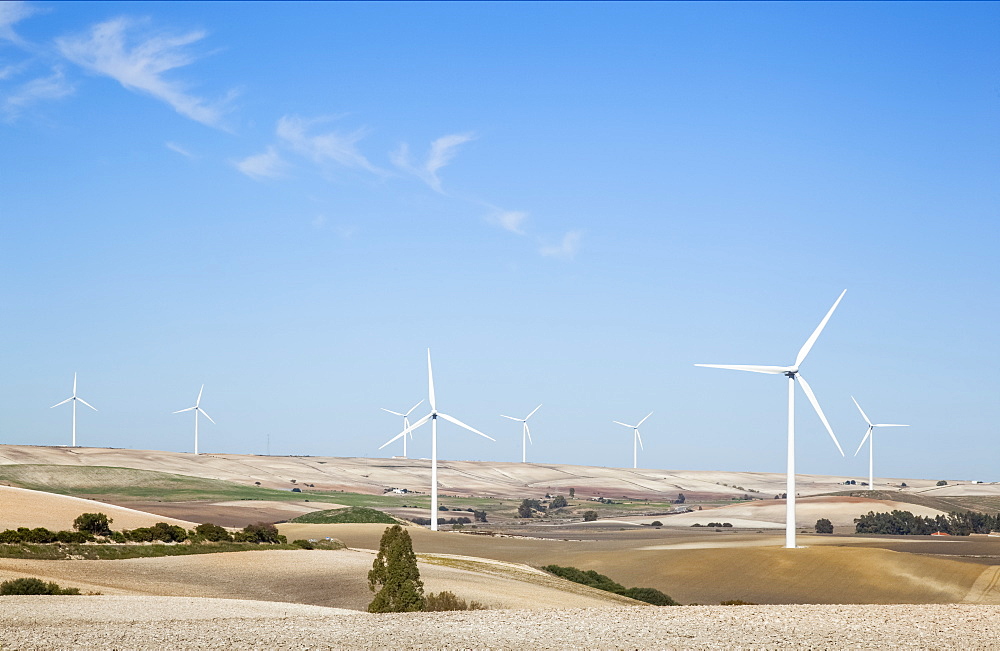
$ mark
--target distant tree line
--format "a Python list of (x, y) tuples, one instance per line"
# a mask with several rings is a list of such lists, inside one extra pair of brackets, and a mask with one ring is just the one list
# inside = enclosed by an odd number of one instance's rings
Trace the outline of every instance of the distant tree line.
[(854, 520), (856, 525), (856, 533), (903, 535), (927, 535), (935, 533), (945, 533), (951, 535), (965, 536), (973, 533), (984, 534), (1000, 530), (1000, 514), (990, 515), (971, 511), (951, 513), (934, 517), (917, 516), (907, 511), (894, 510), (889, 513), (870, 513)]
[(680, 605), (670, 597), (657, 589), (640, 587), (626, 588), (605, 575), (600, 574), (593, 570), (584, 571), (574, 567), (567, 567), (555, 565), (548, 565), (541, 568), (544, 570), (562, 578), (598, 589), (618, 594), (654, 605), (663, 606)]
[(52, 531), (42, 527), (32, 529), (21, 527), (0, 532), (0, 544), (47, 544), (51, 543), (80, 544), (90, 542), (105, 543), (149, 542), (180, 543), (188, 541), (195, 544), (205, 542), (237, 542), (259, 544), (283, 544), (287, 542), (286, 537), (279, 534), (276, 527), (269, 523), (248, 524), (243, 530), (232, 533), (220, 526), (210, 523), (200, 524), (192, 530), (162, 522), (156, 523), (150, 527), (142, 527), (130, 530), (112, 531), (109, 526), (114, 521), (102, 513), (83, 513), (74, 520), (74, 531)]

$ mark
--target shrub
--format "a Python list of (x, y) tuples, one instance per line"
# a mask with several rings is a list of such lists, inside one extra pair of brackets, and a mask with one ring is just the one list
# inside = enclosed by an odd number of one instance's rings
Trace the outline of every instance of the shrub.
[(426, 596), (423, 610), (427, 612), (455, 611), (474, 610), (485, 610), (489, 608), (485, 604), (475, 601), (467, 602), (449, 591), (443, 591), (439, 593), (428, 593)]
[(832, 523), (829, 519), (823, 518), (818, 520), (815, 525), (815, 529), (816, 533), (821, 534), (832, 534), (834, 530)]
[(412, 542), (408, 532), (398, 524), (385, 529), (381, 539), (379, 552), (368, 575), (369, 589), (374, 592), (377, 585), (381, 587), (368, 607), (368, 612), (411, 612), (423, 610), (425, 601), (415, 554), (412, 549)]
[(556, 497), (551, 500), (550, 509), (562, 508), (567, 506), (567, 501), (565, 497), (561, 495), (557, 495)]
[(532, 518), (532, 500), (528, 499), (524, 499), (518, 507), (518, 517), (523, 518)]
[(218, 525), (211, 523), (203, 523), (195, 527), (194, 532), (209, 542), (231, 542), (233, 538), (232, 534), (224, 528)]
[(589, 510), (583, 513), (583, 518), (585, 522), (597, 521), (598, 517), (597, 511)]
[(110, 524), (114, 521), (105, 514), (101, 513), (83, 513), (74, 520), (73, 525), (74, 529), (81, 532), (86, 532), (94, 535), (107, 536), (111, 535)]
[(652, 522), (650, 526), (656, 527), (660, 527), (662, 526), (662, 522), (658, 520), (656, 520)]
[(277, 529), (272, 523), (259, 522), (257, 523), (248, 525), (234, 536), (235, 542), (266, 543), (283, 543), (287, 541), (286, 537), (279, 534)]
[(657, 589), (649, 588), (634, 587), (618, 592), (618, 594), (654, 605), (659, 606), (672, 606), (681, 605), (670, 597)]
[(947, 481), (943, 480), (939, 480), (936, 484), (936, 486), (943, 486), (947, 485)]
[(304, 539), (296, 539), (298, 540), (293, 540), (291, 544), (299, 547), (306, 550), (311, 550), (316, 549), (312, 542)]
[(81, 594), (77, 588), (62, 588), (57, 584), (53, 582), (46, 583), (40, 579), (31, 577), (25, 577), (6, 581), (0, 584), (0, 595), (76, 595)]
[(720, 605), (732, 606), (749, 605), (758, 605), (758, 604), (737, 599), (735, 600), (731, 600), (721, 601)]

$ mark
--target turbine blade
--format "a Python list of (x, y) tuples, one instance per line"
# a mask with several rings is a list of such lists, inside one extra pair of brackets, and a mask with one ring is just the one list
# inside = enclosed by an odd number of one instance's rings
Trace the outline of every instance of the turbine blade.
[(852, 400), (868, 425), (871, 426), (872, 424), (870, 420), (865, 413), (856, 400), (853, 396), (851, 396)]
[(640, 449), (644, 449), (643, 443), (642, 442), (641, 435), (638, 430), (639, 429), (634, 429), (635, 433)]
[(446, 414), (439, 413), (438, 416), (450, 422), (488, 439), (495, 442), (495, 439), (481, 432), (462, 422), (457, 419)]
[(747, 371), (768, 374), (782, 374), (791, 370), (791, 367), (758, 365), (729, 365), (707, 364), (695, 364), (695, 366), (712, 368), (716, 368)]
[(524, 426), (524, 431), (526, 434), (529, 442), (533, 445), (533, 441), (530, 432), (530, 430), (527, 424), (526, 420), (525, 419)]
[(910, 425), (900, 424), (874, 424), (873, 427), (906, 427)]
[(197, 408), (198, 407), (191, 407), (189, 408), (188, 408), (180, 410), (173, 412), (174, 414), (181, 413), (193, 410)]
[(411, 407), (411, 409), (406, 412), (403, 416), (408, 416), (425, 400), (421, 399), (420, 401)]
[(50, 408), (54, 408), (66, 403), (74, 399), (72, 396), (71, 397), (64, 400), (50, 407)]
[(431, 359), (430, 348), (427, 349), (428, 371), (428, 390), (429, 402), (432, 412), (436, 412), (436, 407), (435, 394), (433, 380)]
[(650, 412), (649, 414), (640, 421), (639, 422), (635, 427), (637, 428), (651, 416), (653, 412)]
[(797, 367), (802, 363), (810, 351), (818, 337), (824, 328), (845, 294), (847, 290), (845, 288), (826, 315), (800, 350), (796, 358), (795, 365)]
[(542, 405), (540, 404), (524, 419), (526, 421), (539, 410)]
[(633, 426), (623, 423), (619, 421), (612, 421), (615, 423), (624, 426), (624, 427), (633, 428)]
[(409, 414), (404, 414), (390, 410), (383, 408), (379, 408), (382, 410), (388, 413), (398, 416), (404, 417), (408, 415)]
[(88, 407), (95, 411), (99, 411), (96, 408), (91, 405), (81, 398), (78, 397), (77, 400)]
[(198, 408), (197, 412), (198, 411), (214, 424), (216, 424), (214, 420), (202, 409)]
[(845, 456), (843, 451), (835, 435), (810, 386), (800, 373), (795, 376), (802, 388), (817, 414), (827, 430), (841, 454)]
[(501, 415), (501, 418), (502, 417), (516, 421), (520, 422), (524, 422), (525, 419), (521, 419), (504, 415)]
[(77, 392), (77, 373), (74, 373), (73, 394), (75, 396)]
[(415, 422), (405, 429), (400, 433), (382, 445), (378, 449), (382, 449), (409, 433), (410, 433), (412, 439), (412, 431), (421, 426), (429, 420), (432, 414), (428, 414)]
[(196, 406), (200, 405), (200, 402), (202, 395), (204, 387), (204, 384), (202, 384), (196, 402)]
[(859, 445), (859, 446), (855, 454), (856, 457), (863, 447), (865, 442), (868, 440), (872, 433), (873, 427), (869, 426), (867, 429), (866, 433)]

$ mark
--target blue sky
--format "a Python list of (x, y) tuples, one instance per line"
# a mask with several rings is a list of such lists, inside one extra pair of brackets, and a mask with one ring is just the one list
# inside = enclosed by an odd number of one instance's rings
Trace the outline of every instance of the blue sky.
[[(785, 390), (782, 378), (693, 367), (694, 363), (788, 364), (844, 287), (848, 292), (803, 368), (849, 457), (842, 460), (801, 393), (797, 395), (798, 470), (860, 478), (868, 472), (865, 454), (851, 457), (866, 429), (849, 396), (854, 395), (876, 422), (910, 423), (911, 428), (879, 432), (875, 474), (998, 480), (998, 206), (1000, 202), (1000, 3), (556, 3), (416, 4), (3, 2), (0, 6), (0, 321), (0, 441), (52, 445), (68, 443), (70, 410), (47, 408), (69, 395), (74, 371), (80, 373), (80, 395), (101, 411), (80, 414), (80, 444), (190, 451), (191, 415), (169, 413), (191, 405), (203, 382), (205, 410), (219, 423), (202, 428), (201, 450), (242, 453), (271, 453), (377, 457), (399, 421), (378, 408), (403, 410), (426, 395), (425, 348), (433, 350), (439, 408), (496, 437), (496, 444), (442, 425), (442, 458), (520, 460), (520, 427), (499, 414), (525, 415), (539, 403), (529, 461), (630, 466), (631, 433), (611, 420), (636, 421), (651, 410), (639, 464), (656, 469), (784, 470)], [(429, 455), (429, 431), (418, 431), (410, 456)]]

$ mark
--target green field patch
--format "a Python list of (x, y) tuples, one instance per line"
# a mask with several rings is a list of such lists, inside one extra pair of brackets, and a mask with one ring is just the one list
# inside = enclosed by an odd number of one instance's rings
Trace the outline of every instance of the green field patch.
[(58, 494), (104, 499), (115, 498), (127, 500), (176, 502), (195, 501), (269, 500), (276, 501), (300, 501), (304, 499), (342, 504), (341, 493), (296, 493), (221, 480), (202, 478), (164, 472), (105, 466), (77, 466), (32, 464), (14, 465), (0, 465), (0, 480), (18, 487)]
[(356, 506), (352, 507), (326, 510), (306, 513), (289, 521), (293, 523), (326, 524), (351, 523), (368, 523), (397, 524), (397, 520), (391, 516), (381, 511), (366, 507)]

